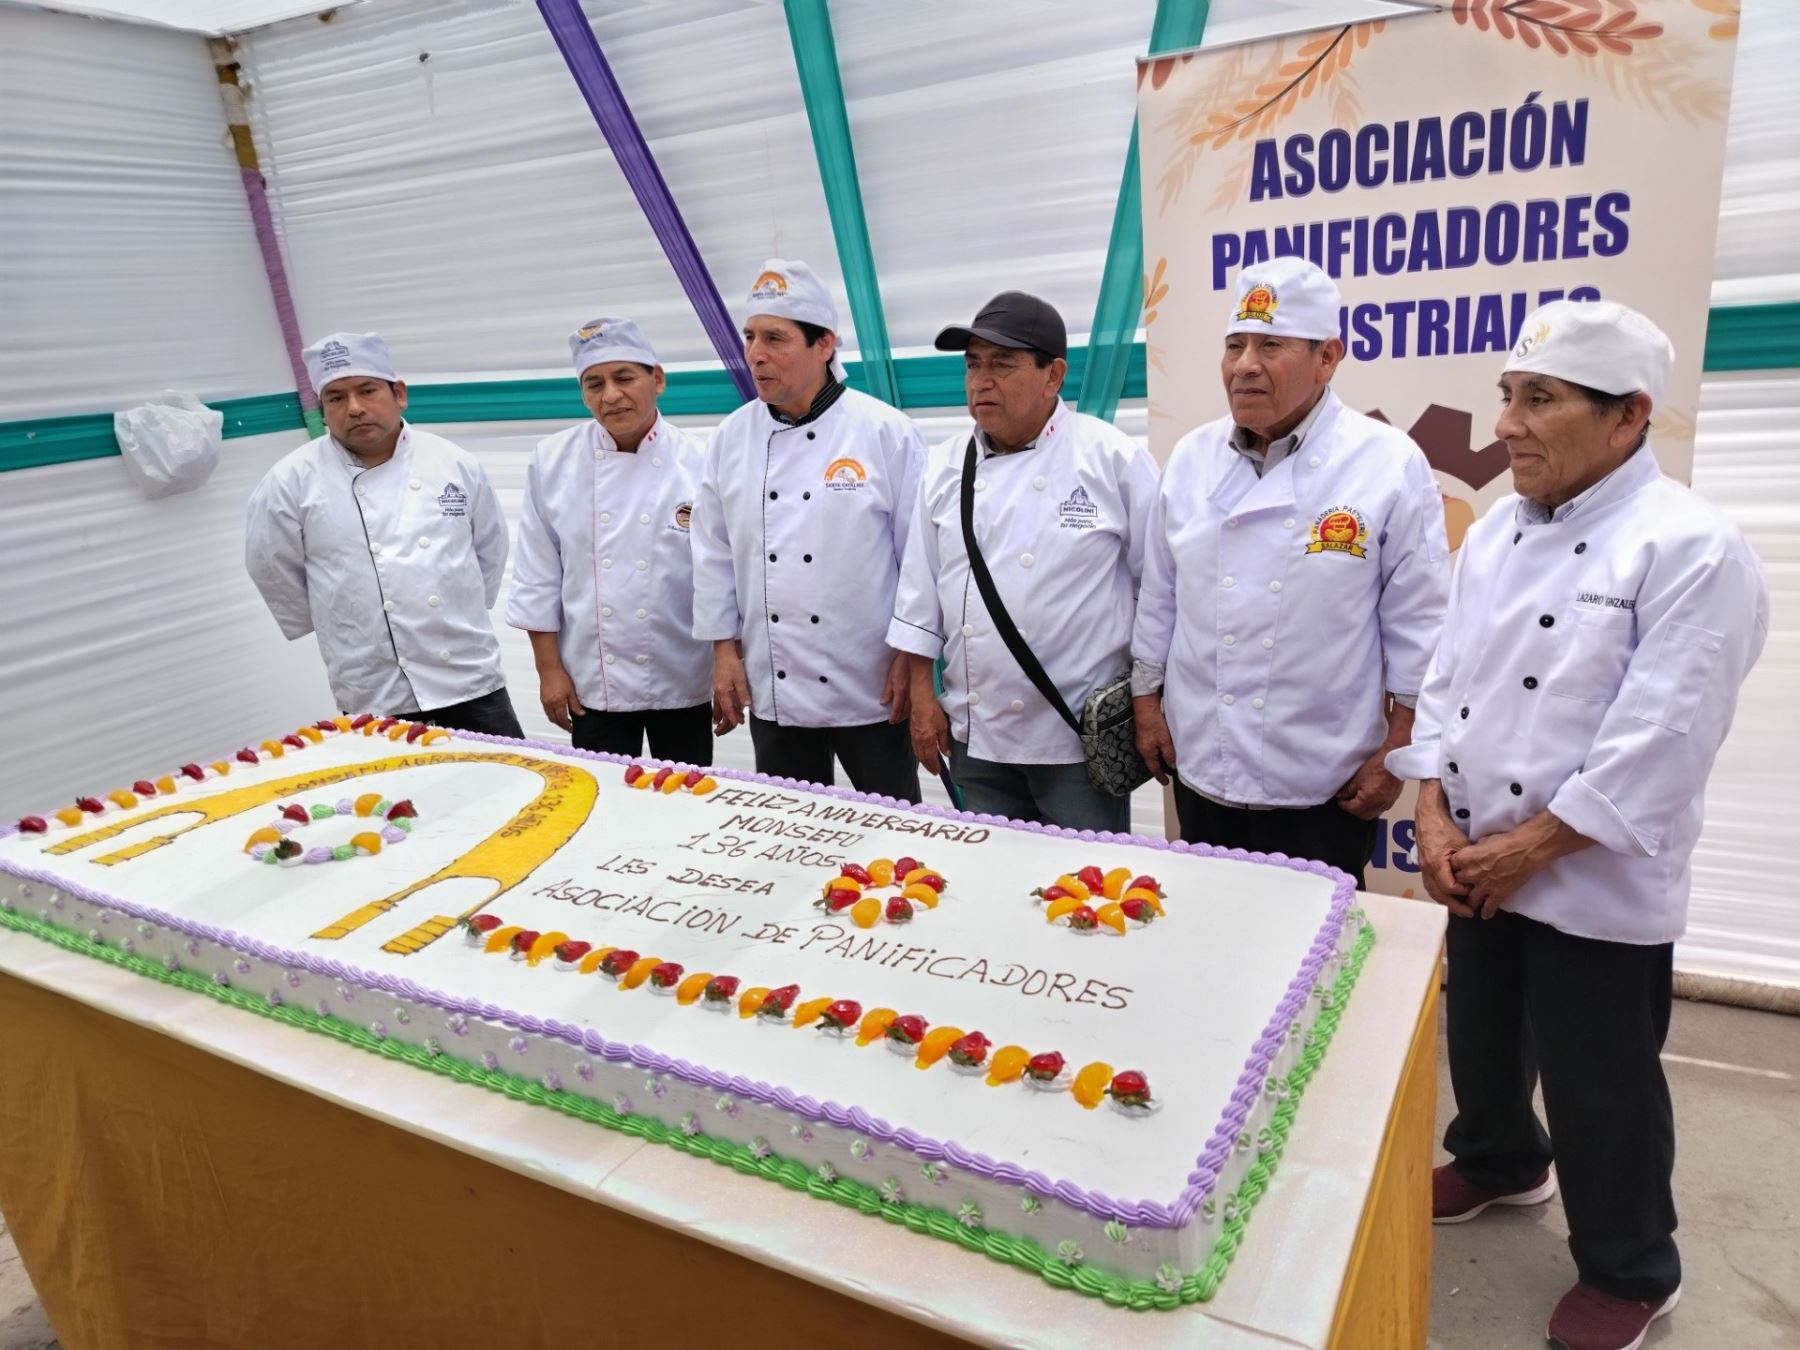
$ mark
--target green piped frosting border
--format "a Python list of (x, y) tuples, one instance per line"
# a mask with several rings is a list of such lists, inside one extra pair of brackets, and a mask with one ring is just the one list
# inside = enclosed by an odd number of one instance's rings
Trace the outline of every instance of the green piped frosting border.
[(1276, 1107), (1270, 1126), (1272, 1146), (1258, 1157), (1232, 1198), (1236, 1213), (1220, 1216), (1221, 1232), (1206, 1262), (1171, 1290), (1153, 1281), (1133, 1281), (1067, 1262), (1032, 1241), (969, 1227), (943, 1211), (909, 1203), (884, 1201), (875, 1187), (842, 1177), (828, 1182), (803, 1164), (773, 1156), (758, 1158), (750, 1147), (695, 1135), (642, 1116), (624, 1114), (588, 1098), (548, 1090), (540, 1083), (376, 1036), (362, 1026), (250, 994), (190, 970), (170, 970), (159, 961), (125, 952), (18, 912), (0, 911), (0, 925), (156, 980), (287, 1025), (325, 1035), (364, 1050), (697, 1156), (959, 1245), (1040, 1275), (1047, 1283), (1136, 1310), (1167, 1309), (1212, 1299), (1241, 1243), (1251, 1210), (1273, 1177), (1304, 1090), (1322, 1061), (1376, 935), (1365, 921), (1314, 1024), (1313, 1035), (1285, 1079), (1290, 1095)]

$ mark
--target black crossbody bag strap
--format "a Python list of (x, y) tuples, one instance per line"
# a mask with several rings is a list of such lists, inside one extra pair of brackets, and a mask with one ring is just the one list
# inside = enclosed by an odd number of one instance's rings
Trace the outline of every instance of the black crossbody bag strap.
[(961, 482), (960, 512), (963, 537), (970, 569), (988, 613), (1017, 663), (1041, 694), (1079, 736), (1082, 726), (1018, 631), (1000, 598), (976, 540), (974, 528), (974, 481), (977, 459), (976, 439), (971, 436), (967, 447)]

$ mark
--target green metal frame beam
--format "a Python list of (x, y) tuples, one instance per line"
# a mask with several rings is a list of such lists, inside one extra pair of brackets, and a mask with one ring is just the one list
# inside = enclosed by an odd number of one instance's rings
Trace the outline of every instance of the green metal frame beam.
[(898, 405), (899, 391), (862, 198), (827, 0), (785, 0), (784, 8), (819, 171), (856, 332), (861, 368), (860, 387), (885, 402)]
[[(1078, 410), (1110, 421), (1124, 391), (1128, 366), (1143, 305), (1143, 256), (1138, 131), (1134, 115), (1101, 283), (1088, 343), (1091, 356), (1079, 381)], [(1209, 0), (1158, 0), (1148, 52), (1155, 56), (1199, 46), (1208, 19)]]

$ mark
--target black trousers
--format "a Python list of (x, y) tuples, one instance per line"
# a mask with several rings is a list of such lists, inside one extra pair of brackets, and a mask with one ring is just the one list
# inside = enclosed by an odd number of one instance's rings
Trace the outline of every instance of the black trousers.
[(576, 749), (630, 756), (640, 754), (647, 736), (651, 757), (697, 766), (712, 764), (713, 739), (710, 703), (686, 708), (612, 712), (590, 710), (572, 719), (572, 743)]
[(921, 800), (917, 761), (912, 751), (909, 724), (881, 722), (858, 726), (819, 728), (782, 726), (753, 716), (749, 717), (757, 772), (831, 787), (835, 782), (833, 758), (842, 763), (856, 791), (917, 803)]
[(1331, 801), (1310, 807), (1257, 810), (1222, 805), (1198, 794), (1177, 778), (1173, 786), (1181, 840), (1266, 853), (1279, 852), (1292, 857), (1322, 861), (1353, 876), (1358, 890), (1366, 890), (1364, 869), (1374, 851), (1379, 821), (1358, 819)]
[[(1447, 1016), (1449, 1060), (1457, 1111), (1443, 1142), (1467, 1181), (1482, 1189), (1503, 1192), (1525, 1189), (1554, 1160), (1569, 1230), (1569, 1246), (1581, 1280), (1618, 1297), (1652, 1302), (1673, 1292), (1681, 1281), (1673, 1198), (1674, 1126), (1670, 1095), (1659, 1057), (1670, 1021), (1673, 945), (1640, 946), (1577, 937), (1503, 910), (1491, 920), (1449, 918)], [(1532, 1091), (1541, 1076), (1548, 1132), (1533, 1112)]]
[(461, 730), (524, 739), (524, 732), (517, 718), (506, 687), (503, 685), (489, 694), (434, 710), (397, 714), (397, 716), (453, 730)]

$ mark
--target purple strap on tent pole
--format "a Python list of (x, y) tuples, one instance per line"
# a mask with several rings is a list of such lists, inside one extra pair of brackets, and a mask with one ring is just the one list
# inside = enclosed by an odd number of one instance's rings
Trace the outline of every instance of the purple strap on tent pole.
[(737, 331), (606, 60), (578, 0), (537, 0), (537, 5), (575, 81), (675, 271), (695, 311), (740, 394), (747, 402), (755, 393)]
[(303, 346), (296, 312), (273, 224), (263, 175), (255, 169), (244, 168), (241, 173), (256, 236), (268, 277), (269, 284), (290, 365), (293, 371), (304, 418), (313, 434), (322, 434), (321, 408), (301, 355)]

